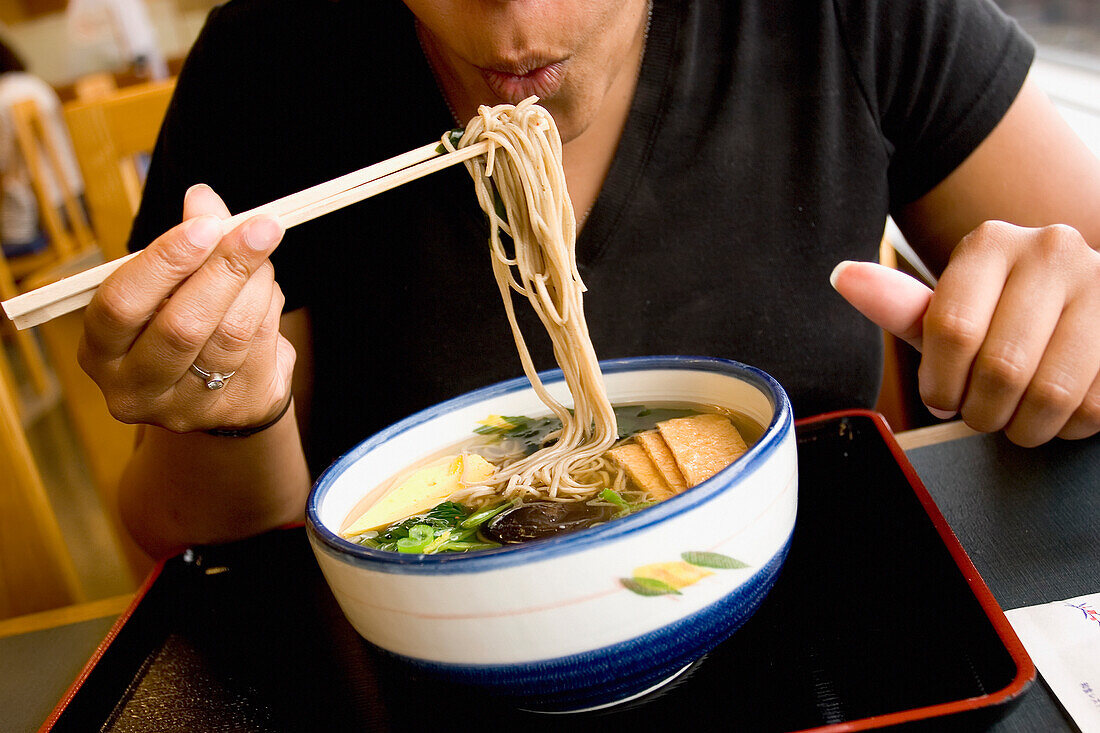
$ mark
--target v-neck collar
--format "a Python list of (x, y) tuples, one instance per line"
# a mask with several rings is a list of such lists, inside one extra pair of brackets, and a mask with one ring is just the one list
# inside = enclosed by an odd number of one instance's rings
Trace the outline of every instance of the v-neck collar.
[(630, 109), (608, 173), (577, 240), (578, 261), (589, 266), (599, 258), (614, 234), (633, 197), (633, 192), (646, 167), (667, 106), (665, 102), (670, 89), (673, 56), (679, 31), (681, 14), (678, 7), (683, 0), (653, 0), (652, 17), (639, 75)]

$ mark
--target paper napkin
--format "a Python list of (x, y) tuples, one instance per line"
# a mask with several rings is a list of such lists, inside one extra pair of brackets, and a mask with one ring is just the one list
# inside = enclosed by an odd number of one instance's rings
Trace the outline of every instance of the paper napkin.
[(1066, 710), (1083, 733), (1100, 733), (1100, 592), (1066, 600), (1006, 611), (1006, 615), (1040, 673)]

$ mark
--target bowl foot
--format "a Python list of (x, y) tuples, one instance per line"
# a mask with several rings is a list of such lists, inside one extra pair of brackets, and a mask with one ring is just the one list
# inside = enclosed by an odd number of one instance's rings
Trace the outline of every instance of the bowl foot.
[(564, 715), (580, 713), (586, 713), (605, 710), (637, 701), (660, 690), (675, 681), (697, 664), (699, 659), (686, 665), (667, 677), (659, 681), (655, 684), (643, 690), (620, 699), (593, 706), (567, 710), (542, 710), (524, 707), (519, 709), (523, 711), (548, 715)]

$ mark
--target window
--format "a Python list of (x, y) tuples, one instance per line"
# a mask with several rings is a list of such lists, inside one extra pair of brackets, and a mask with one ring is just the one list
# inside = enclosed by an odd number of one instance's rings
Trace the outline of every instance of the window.
[(1100, 2), (1096, 0), (994, 0), (1002, 9), (1017, 20), (1021, 26), (1036, 42), (1038, 51), (1031, 77), (1051, 98), (1069, 124), (1085, 141), (1093, 151), (1100, 155)]

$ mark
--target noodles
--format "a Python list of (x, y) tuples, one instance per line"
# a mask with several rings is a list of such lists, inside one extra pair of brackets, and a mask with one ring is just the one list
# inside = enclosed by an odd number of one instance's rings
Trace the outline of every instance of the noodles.
[[(584, 289), (575, 260), (576, 223), (563, 174), (561, 141), (553, 118), (531, 97), (515, 105), (482, 106), (458, 142), (459, 149), (486, 139), (495, 143), (484, 158), (480, 156), (465, 163), (475, 183), (479, 204), (490, 220), (490, 246), (493, 270), (525, 373), (542, 402), (561, 420), (562, 427), (554, 442), (523, 458), (499, 469), (484, 485), (466, 487), (450, 498), (471, 505), (483, 505), (499, 499), (541, 498), (562, 501), (588, 500), (610, 485), (622, 485), (621, 473), (602, 456), (617, 439), (616, 418), (606, 392), (584, 316), (582, 301)], [(526, 297), (548, 333), (556, 360), (573, 399), (572, 413), (548, 393), (538, 376), (516, 318), (512, 290)], [(505, 220), (497, 214), (494, 196), (494, 186), (505, 211)], [(508, 253), (502, 232), (510, 237), (514, 252)], [(448, 135), (443, 137), (444, 146), (454, 151)]]

